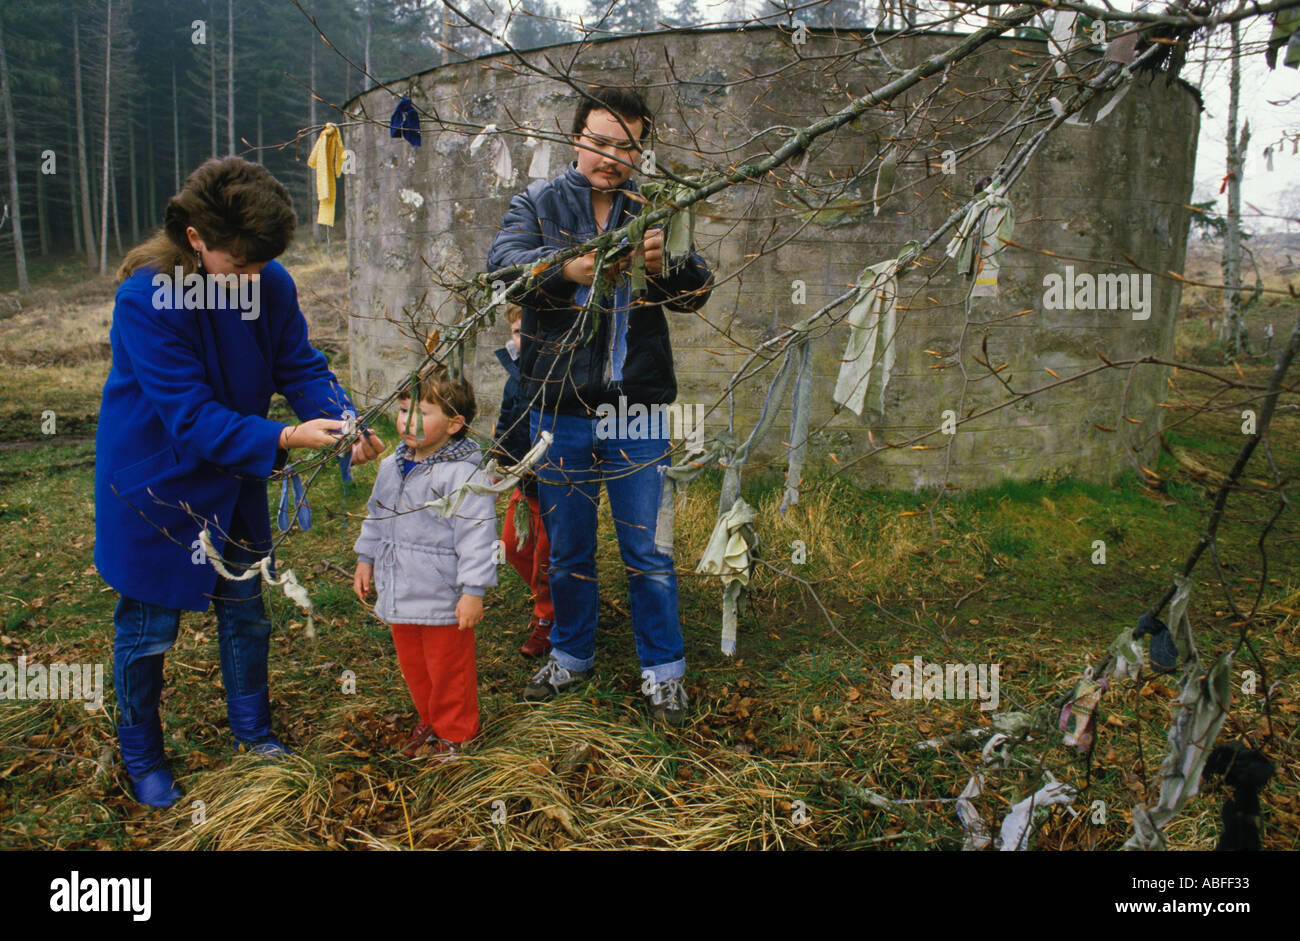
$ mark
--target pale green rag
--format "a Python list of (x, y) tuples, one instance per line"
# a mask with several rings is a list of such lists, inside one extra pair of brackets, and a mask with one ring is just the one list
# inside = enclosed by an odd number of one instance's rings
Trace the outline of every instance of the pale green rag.
[(720, 516), (706, 546), (702, 557), (695, 570), (697, 574), (716, 575), (722, 577), (724, 588), (723, 621), (721, 651), (728, 656), (735, 654), (738, 600), (741, 588), (750, 583), (751, 565), (752, 527), (755, 517), (754, 509), (742, 498), (738, 497), (729, 510)]
[(850, 334), (832, 397), (835, 402), (861, 416), (871, 371), (875, 361), (875, 354), (881, 319), (884, 318), (885, 346), (880, 402), (883, 411), (884, 391), (897, 350), (893, 341), (896, 325), (897, 273), (900, 263), (895, 257), (864, 269), (858, 280), (858, 293), (848, 315)]
[(1014, 212), (1000, 181), (995, 180), (970, 207), (946, 249), (946, 255), (957, 259), (957, 269), (963, 276), (975, 280), (970, 292), (970, 296), (997, 296), (1000, 256), (1006, 242), (1010, 240), (1014, 230)]

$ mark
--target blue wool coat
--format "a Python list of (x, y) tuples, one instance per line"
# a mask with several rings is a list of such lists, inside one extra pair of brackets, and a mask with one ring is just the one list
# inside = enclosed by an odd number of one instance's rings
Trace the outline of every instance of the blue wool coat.
[(310, 345), (294, 282), (282, 265), (272, 260), (261, 272), (259, 310), (255, 319), (244, 319), (237, 305), (173, 309), (153, 283), (154, 271), (139, 270), (118, 287), (110, 336), (113, 363), (105, 385), (98, 422), (95, 479), (96, 528), (95, 563), (104, 581), (126, 597), (171, 608), (206, 611), (219, 576), (197, 548), (198, 534), (207, 520), (215, 548), (221, 552), (236, 512), (251, 533), (251, 545), (265, 552), (271, 543), (265, 479), (272, 473), (283, 423), (266, 419), (272, 394), (282, 393), (299, 419), (338, 418), (353, 406), (320, 353)]

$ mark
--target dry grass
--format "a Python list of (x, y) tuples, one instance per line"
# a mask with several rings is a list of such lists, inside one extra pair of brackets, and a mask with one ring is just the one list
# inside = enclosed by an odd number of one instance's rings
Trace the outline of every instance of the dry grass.
[(807, 844), (789, 818), (792, 768), (779, 768), (764, 760), (722, 751), (716, 744), (689, 730), (665, 743), (632, 713), (611, 721), (608, 711), (582, 700), (570, 699), (500, 718), (485, 734), (491, 744), (460, 761), (424, 765), (410, 780), (412, 809), (422, 808), (410, 823), (414, 846), (486, 846), (502, 848), (671, 849), (784, 848)]
[[(300, 757), (271, 761), (243, 754), (221, 769), (202, 776), (170, 812), (175, 831), (155, 847), (164, 850), (216, 849), (221, 850), (280, 850), (309, 849), (320, 845), (308, 836), (324, 816), (331, 800), (328, 777), (318, 766)], [(200, 800), (202, 812), (194, 804)]]
[[(689, 729), (665, 741), (632, 713), (611, 720), (608, 710), (579, 699), (565, 699), (539, 708), (519, 707), (500, 716), (485, 729), (479, 746), (455, 761), (438, 763), (429, 758), (393, 761), (398, 767), (377, 768), (369, 762), (353, 771), (328, 771), (344, 753), (274, 761), (240, 755), (225, 766), (180, 781), (189, 788), (184, 801), (147, 822), (144, 832), (156, 848), (169, 850), (306, 849), (314, 848), (425, 849), (655, 848), (666, 849), (787, 848), (814, 844), (791, 820), (792, 767), (725, 751)], [(202, 801), (202, 823), (194, 804)]]

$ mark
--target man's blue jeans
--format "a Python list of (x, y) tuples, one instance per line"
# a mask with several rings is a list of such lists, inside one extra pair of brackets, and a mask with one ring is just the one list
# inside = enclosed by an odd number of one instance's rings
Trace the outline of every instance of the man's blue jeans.
[(605, 483), (620, 551), (628, 575), (632, 626), (643, 671), (652, 671), (655, 683), (685, 676), (685, 662), (678, 608), (677, 582), (672, 554), (656, 550), (654, 537), (663, 478), (661, 468), (669, 463), (670, 441), (665, 438), (598, 438), (598, 420), (531, 409), (530, 431), (533, 442), (544, 429), (555, 437), (537, 470), (540, 508), (551, 544), (550, 584), (556, 617), (550, 635), (553, 657), (568, 670), (592, 669), (599, 602), (596, 566), (597, 512), (600, 484)]
[[(122, 595), (115, 611), (114, 684), (121, 714), (119, 725), (134, 726), (158, 711), (162, 689), (164, 655), (177, 639), (181, 610), (143, 602)], [(218, 641), (223, 682), (229, 699), (267, 690), (267, 662), (271, 627), (262, 598), (262, 579), (260, 574), (238, 583), (219, 576), (213, 600), (218, 622)], [(238, 520), (233, 526), (223, 554), (228, 570), (238, 575), (264, 555), (237, 544), (250, 538)]]

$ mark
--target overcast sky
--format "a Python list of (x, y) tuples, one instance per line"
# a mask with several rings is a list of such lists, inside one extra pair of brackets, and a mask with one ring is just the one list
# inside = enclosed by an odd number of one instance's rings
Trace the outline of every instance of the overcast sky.
[[(1272, 27), (1262, 18), (1250, 20), (1248, 28), (1242, 31), (1248, 53), (1242, 61), (1241, 100), (1241, 119), (1250, 121), (1251, 137), (1243, 177), (1243, 215), (1247, 227), (1258, 231), (1283, 228), (1283, 223), (1275, 218), (1257, 218), (1245, 204), (1251, 203), (1266, 215), (1277, 215), (1280, 192), (1288, 186), (1300, 186), (1300, 156), (1293, 155), (1290, 141), (1279, 151), (1274, 147), (1273, 171), (1268, 173), (1262, 151), (1281, 138), (1283, 130), (1300, 131), (1300, 71), (1280, 64), (1271, 72), (1264, 61), (1263, 48)], [(1199, 139), (1196, 167), (1196, 199), (1218, 198), (1220, 210), (1226, 207), (1226, 197), (1218, 197), (1218, 191), (1226, 172), (1226, 148), (1229, 93), (1229, 70), (1225, 48), (1220, 62), (1210, 61), (1202, 88), (1205, 106)], [(1193, 84), (1200, 83), (1201, 65), (1199, 57), (1184, 70), (1183, 77)]]

